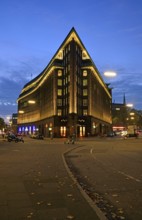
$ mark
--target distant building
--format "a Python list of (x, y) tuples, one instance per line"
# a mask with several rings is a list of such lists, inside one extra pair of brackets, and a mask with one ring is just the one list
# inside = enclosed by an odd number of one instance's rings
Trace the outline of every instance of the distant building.
[(12, 116), (12, 121), (11, 119), (12, 125), (18, 126), (17, 125), (18, 114), (17, 113), (13, 113)]
[(11, 122), (11, 128), (14, 133), (17, 133), (17, 122), (18, 114), (17, 113), (13, 113), (12, 115)]
[(127, 127), (127, 121), (128, 113), (128, 109), (126, 103), (125, 96), (124, 94), (123, 103), (112, 103), (112, 123), (113, 129), (114, 131), (121, 130), (125, 130)]
[(30, 133), (39, 132), (43, 134), (46, 138), (52, 135), (56, 137), (65, 137), (72, 134), (76, 134), (78, 136), (84, 136), (102, 134), (108, 132), (111, 128), (112, 121), (111, 114), (111, 90), (104, 82), (99, 72), (90, 56), (74, 28), (73, 27), (67, 36), (45, 69), (36, 77), (24, 86), (18, 99), (18, 132)]

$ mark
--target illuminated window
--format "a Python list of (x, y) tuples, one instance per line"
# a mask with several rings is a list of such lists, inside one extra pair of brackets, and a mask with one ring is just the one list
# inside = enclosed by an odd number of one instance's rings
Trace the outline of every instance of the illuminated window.
[(82, 59), (86, 59), (87, 55), (86, 57), (86, 51), (83, 51), (82, 54)]
[(84, 109), (83, 111), (83, 115), (87, 115), (87, 109)]
[(87, 79), (84, 79), (83, 82), (83, 86), (87, 86)]
[(62, 110), (60, 109), (57, 110), (57, 115), (60, 116), (62, 115)]
[(62, 94), (62, 89), (58, 89), (58, 96), (61, 96)]
[(58, 70), (58, 76), (62, 76), (62, 70)]
[(131, 117), (132, 115), (136, 115), (135, 114), (134, 112), (130, 112)]
[(62, 137), (65, 137), (66, 135), (66, 128), (67, 127), (64, 126), (60, 127), (60, 133)]
[(62, 86), (62, 80), (60, 79), (58, 79), (58, 86)]
[(58, 59), (63, 59), (63, 51), (60, 51), (58, 55)]
[(87, 96), (88, 94), (88, 93), (87, 89), (83, 89), (83, 96)]
[(83, 72), (83, 76), (87, 76), (87, 70), (84, 70)]
[(85, 136), (85, 126), (80, 126), (80, 136)]

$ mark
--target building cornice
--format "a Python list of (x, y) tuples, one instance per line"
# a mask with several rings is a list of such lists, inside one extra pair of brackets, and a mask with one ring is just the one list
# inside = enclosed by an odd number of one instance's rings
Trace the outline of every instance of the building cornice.
[[(33, 93), (39, 88), (50, 75), (55, 69), (62, 68), (58, 66), (53, 66), (55, 67), (51, 67), (51, 68), (48, 72), (47, 74), (47, 69), (46, 71), (45, 69), (46, 73), (44, 73), (44, 78), (43, 76), (39, 78), (34, 82), (33, 83), (28, 85), (27, 87), (22, 90), (21, 95), (22, 96), (17, 99), (17, 102)], [(24, 95), (22, 95), (23, 92), (24, 94), (27, 90), (27, 93)], [(28, 90), (32, 89), (30, 88), (33, 88), (29, 93)]]
[(88, 66), (86, 67), (82, 67), (82, 69), (86, 69), (84, 70), (89, 69), (94, 73), (94, 74), (97, 79), (104, 89), (110, 98), (111, 98), (111, 95), (109, 91), (107, 86), (106, 85), (103, 81), (101, 77), (100, 78), (100, 74), (98, 74), (98, 73), (94, 67), (92, 66)]

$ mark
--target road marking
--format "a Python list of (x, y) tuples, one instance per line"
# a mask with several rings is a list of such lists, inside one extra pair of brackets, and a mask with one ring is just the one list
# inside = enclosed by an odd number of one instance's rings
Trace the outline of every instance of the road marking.
[(119, 173), (125, 176), (130, 179), (135, 180), (136, 182), (140, 182), (142, 181), (138, 179), (125, 173), (121, 171), (116, 171)]
[[(115, 169), (111, 167), (110, 169), (115, 170), (113, 171), (117, 172), (122, 175), (128, 178), (136, 181), (136, 182), (140, 182), (142, 181), (136, 178), (121, 171)], [(94, 159), (98, 161), (105, 166), (107, 165), (101, 161), (94, 156), (93, 152), (94, 148), (91, 148), (90, 151), (90, 153)]]

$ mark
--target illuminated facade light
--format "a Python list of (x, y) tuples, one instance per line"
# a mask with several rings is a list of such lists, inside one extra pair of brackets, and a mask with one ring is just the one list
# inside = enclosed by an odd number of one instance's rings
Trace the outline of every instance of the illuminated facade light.
[(37, 103), (33, 100), (29, 100), (28, 103), (30, 104), (34, 104)]
[(23, 114), (25, 112), (22, 110), (17, 111), (20, 113), (18, 114)]

